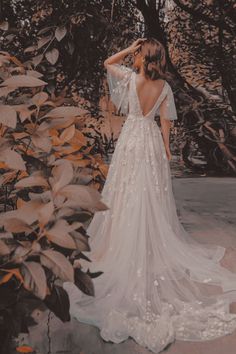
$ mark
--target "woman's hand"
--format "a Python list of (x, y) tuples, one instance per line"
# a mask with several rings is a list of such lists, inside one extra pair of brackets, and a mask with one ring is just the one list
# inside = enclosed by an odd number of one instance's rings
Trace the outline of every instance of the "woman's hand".
[(131, 54), (132, 53), (135, 52), (141, 45), (141, 43), (145, 40), (147, 39), (145, 38), (140, 38), (136, 40), (127, 48)]
[(147, 38), (140, 38), (136, 40), (130, 45), (130, 46), (116, 53), (109, 57), (104, 61), (104, 65), (106, 66), (106, 64), (111, 64), (118, 63), (131, 53), (135, 52), (141, 45), (141, 43)]
[(169, 161), (172, 159), (172, 155), (169, 147), (170, 146), (165, 147), (166, 151), (166, 154)]
[(140, 38), (136, 40), (130, 45), (130, 46), (122, 50), (117, 53), (116, 53), (109, 57), (104, 61), (104, 65), (106, 66), (106, 64), (111, 64), (118, 63), (122, 60), (128, 55), (138, 49), (143, 41), (147, 39), (145, 38)]

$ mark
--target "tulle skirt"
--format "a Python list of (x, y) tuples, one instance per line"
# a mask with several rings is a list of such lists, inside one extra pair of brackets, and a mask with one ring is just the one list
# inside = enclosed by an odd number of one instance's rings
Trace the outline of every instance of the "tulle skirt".
[(95, 297), (83, 294), (73, 283), (67, 282), (62, 285), (69, 293), (71, 316), (82, 322), (99, 327), (101, 336), (104, 340), (119, 343), (131, 337), (138, 343), (154, 352), (158, 353), (175, 340), (204, 341), (232, 333), (236, 328), (236, 314), (230, 313), (229, 308), (230, 303), (236, 300), (236, 274), (222, 266), (220, 262), (226, 252), (223, 246), (198, 243), (186, 232), (178, 218), (172, 187), (171, 173), (159, 127), (154, 121), (142, 119), (129, 115), (121, 131), (111, 162), (105, 184), (102, 191), (102, 199), (108, 206), (109, 210), (96, 212), (87, 230), (89, 236), (91, 251), (87, 254), (92, 262), (80, 260), (85, 271), (88, 267), (91, 272), (102, 271), (102, 275), (93, 279), (95, 290)]

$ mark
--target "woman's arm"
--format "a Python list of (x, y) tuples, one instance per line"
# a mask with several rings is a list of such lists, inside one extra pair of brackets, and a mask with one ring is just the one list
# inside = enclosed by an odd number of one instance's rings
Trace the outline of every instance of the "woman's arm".
[(145, 39), (144, 38), (140, 38), (135, 41), (128, 47), (122, 50), (107, 58), (104, 62), (104, 65), (106, 68), (107, 64), (112, 64), (119, 63), (123, 58), (129, 54), (134, 52), (135, 51), (139, 48), (141, 44), (139, 43), (141, 42)]
[(168, 160), (171, 160), (172, 156), (170, 150), (169, 143), (170, 129), (174, 120), (178, 119), (175, 104), (173, 92), (170, 85), (168, 83), (168, 88), (166, 97), (164, 99), (161, 103), (158, 110), (159, 110), (161, 126), (162, 134)]
[(170, 161), (172, 157), (169, 145), (169, 139), (170, 133), (171, 121), (164, 118), (160, 117), (161, 127), (163, 139), (165, 147), (168, 160)]
[(129, 110), (129, 103), (128, 96), (129, 84), (130, 80), (133, 70), (125, 65), (118, 63), (122, 59), (128, 54), (130, 53), (138, 47), (137, 42), (139, 41), (135, 41), (132, 45), (111, 56), (104, 61), (104, 65), (107, 71), (107, 81), (109, 88), (110, 98), (116, 107), (118, 112), (122, 114), (127, 114)]
[(124, 57), (128, 55), (129, 53), (130, 55), (130, 51), (129, 47), (127, 48), (126, 48), (120, 51), (109, 57), (104, 61), (104, 64), (105, 68), (108, 64), (112, 64), (119, 63), (122, 59), (123, 61)]

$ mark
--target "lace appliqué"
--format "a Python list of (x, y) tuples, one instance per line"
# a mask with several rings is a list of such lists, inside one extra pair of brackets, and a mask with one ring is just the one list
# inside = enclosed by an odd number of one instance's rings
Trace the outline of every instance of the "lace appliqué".
[[(211, 340), (232, 333), (236, 327), (236, 315), (228, 313), (224, 302), (220, 300), (217, 303), (209, 307), (200, 307), (201, 303), (197, 302), (194, 304), (182, 303), (183, 307), (180, 313), (176, 314), (173, 305), (165, 303), (162, 308), (162, 313), (158, 315), (151, 313), (148, 307), (144, 317), (132, 316), (125, 312), (118, 311), (114, 309), (110, 311), (106, 317), (101, 330), (101, 335), (104, 340), (119, 343), (131, 336), (140, 345), (146, 347), (156, 353), (162, 351), (167, 345), (175, 340), (195, 340), (200, 341)], [(135, 299), (137, 300), (137, 295)]]

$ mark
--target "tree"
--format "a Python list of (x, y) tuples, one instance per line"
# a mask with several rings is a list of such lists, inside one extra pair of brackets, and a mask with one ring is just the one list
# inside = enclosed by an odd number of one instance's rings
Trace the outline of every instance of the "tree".
[(236, 69), (234, 64), (235, 58), (235, 39), (233, 21), (233, 2), (226, 4), (220, 0), (216, 2), (208, 1), (194, 4), (181, 0), (166, 1), (138, 0), (133, 2), (142, 13), (146, 24), (146, 35), (152, 35), (163, 43), (167, 51), (169, 68), (174, 73), (175, 77), (172, 84), (175, 89), (175, 96), (177, 103), (179, 115), (177, 142), (180, 146), (180, 141), (185, 141), (182, 151), (185, 162), (188, 166), (213, 173), (228, 174), (236, 173), (235, 105), (235, 75), (232, 75)]

